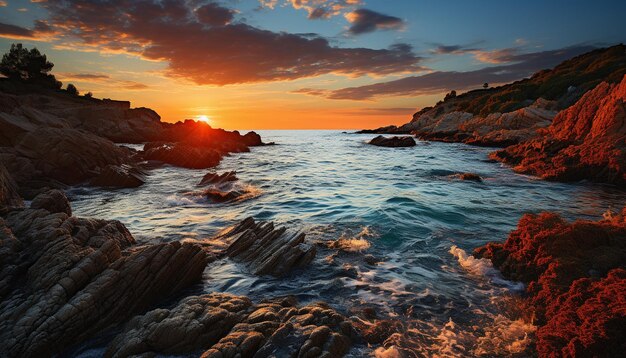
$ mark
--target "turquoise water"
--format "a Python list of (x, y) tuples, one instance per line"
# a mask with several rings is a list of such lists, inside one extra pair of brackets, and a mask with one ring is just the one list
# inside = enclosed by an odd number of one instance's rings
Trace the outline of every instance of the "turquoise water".
[[(524, 213), (548, 210), (561, 213), (567, 218), (599, 219), (608, 208), (619, 209), (626, 203), (626, 192), (602, 185), (552, 183), (513, 173), (509, 168), (486, 160), (491, 149), (457, 144), (422, 142), (411, 148), (382, 148), (364, 144), (374, 136), (347, 134), (336, 131), (259, 131), (266, 142), (273, 141), (278, 145), (255, 148), (249, 153), (235, 154), (224, 159), (216, 171), (236, 170), (242, 187), (251, 193), (248, 199), (228, 204), (215, 204), (194, 193), (201, 178), (208, 171), (165, 167), (153, 171), (141, 188), (109, 191), (76, 187), (70, 192), (75, 215), (121, 220), (140, 242), (150, 242), (206, 238), (248, 216), (307, 232), (307, 239), (319, 244), (317, 259), (311, 266), (282, 278), (259, 277), (246, 273), (245, 269), (226, 259), (207, 266), (204, 282), (197, 292), (222, 291), (245, 295), (257, 300), (284, 295), (295, 295), (304, 303), (322, 299), (349, 316), (367, 307), (375, 308), (380, 317), (400, 320), (405, 327), (395, 342), (387, 342), (410, 355), (505, 355), (521, 351), (532, 339), (533, 327), (518, 319), (513, 303), (520, 286), (503, 280), (483, 262), (465, 258), (462, 254), (491, 241), (503, 241)], [(460, 172), (475, 172), (485, 179), (480, 183), (459, 180), (452, 175)], [(365, 346), (356, 346), (351, 355), (394, 353), (393, 349), (374, 352)], [(342, 238), (343, 249), (329, 249), (324, 244)]]

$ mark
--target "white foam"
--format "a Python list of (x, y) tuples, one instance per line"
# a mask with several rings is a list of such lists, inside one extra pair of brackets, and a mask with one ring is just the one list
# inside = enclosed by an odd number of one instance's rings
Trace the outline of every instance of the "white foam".
[(499, 285), (504, 286), (512, 290), (521, 291), (525, 288), (522, 283), (509, 281), (503, 278), (498, 270), (494, 268), (490, 260), (482, 258), (479, 259), (467, 254), (466, 251), (453, 244), (449, 251), (452, 255), (456, 257), (461, 267), (472, 274), (488, 278), (492, 282)]
[(480, 355), (499, 356), (523, 353), (529, 346), (532, 342), (532, 335), (536, 330), (537, 327), (520, 319), (513, 321), (501, 315), (496, 315), (493, 322), (485, 327), (485, 335), (477, 339), (477, 346), (473, 353), (478, 356)]
[(187, 196), (169, 195), (171, 196), (166, 197), (165, 201), (167, 205), (171, 207), (182, 206), (195, 205), (196, 201), (192, 200), (195, 198), (192, 196)]

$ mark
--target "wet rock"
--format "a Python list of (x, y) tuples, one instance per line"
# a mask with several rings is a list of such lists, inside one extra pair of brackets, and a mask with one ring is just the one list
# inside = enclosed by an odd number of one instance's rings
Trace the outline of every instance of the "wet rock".
[(405, 331), (405, 329), (401, 322), (394, 320), (376, 320), (372, 323), (362, 321), (355, 323), (355, 327), (366, 342), (370, 344), (381, 344), (387, 340), (391, 335)]
[(111, 221), (70, 217), (64, 212), (49, 212), (49, 203), (41, 206), (47, 209), (26, 209), (9, 212), (0, 222), (0, 234), (2, 257), (0, 264), (0, 349), (7, 357), (32, 357), (51, 356), (74, 344), (89, 338), (112, 325), (125, 321), (129, 317), (199, 280), (209, 259), (199, 246), (175, 242), (139, 247), (124, 225), (116, 221)]
[(468, 181), (482, 182), (482, 178), (478, 175), (473, 173), (462, 173), (460, 174), (459, 175), (459, 179), (463, 180)]
[(620, 83), (611, 84), (604, 81), (587, 93), (572, 106), (560, 112), (549, 127), (538, 138), (491, 154), (491, 158), (512, 165), (515, 171), (535, 175), (548, 180), (571, 181), (587, 180), (612, 183), (622, 185), (626, 184), (626, 127), (624, 123), (626, 119), (626, 75)]
[(1, 161), (0, 162), (0, 214), (4, 210), (14, 207), (23, 207), (23, 202), (17, 191), (17, 187), (11, 176)]
[(626, 272), (622, 269), (626, 258), (626, 224), (623, 213), (598, 222), (585, 221), (567, 222), (555, 214), (525, 215), (520, 221), (517, 228), (504, 243), (491, 243), (474, 251), (476, 256), (489, 258), (506, 278), (526, 283), (525, 305), (536, 316), (537, 332), (537, 350), (540, 356), (612, 356), (623, 350), (626, 324), (626, 300)]
[(211, 168), (217, 166), (221, 159), (220, 153), (214, 149), (205, 147), (194, 146), (183, 143), (149, 143), (144, 146), (144, 152), (143, 157), (147, 160), (156, 160), (176, 166), (194, 169), (200, 169)]
[(204, 350), (202, 357), (212, 358), (239, 357), (341, 357), (350, 349), (355, 333), (349, 321), (325, 304), (313, 304), (299, 308), (293, 300), (275, 300), (254, 305), (245, 297), (216, 293), (206, 295), (186, 298), (172, 309), (157, 309), (132, 319), (121, 333), (111, 342), (106, 352), (106, 357), (125, 357), (130, 355), (187, 354)]
[(411, 137), (407, 136), (401, 137), (396, 136), (392, 137), (385, 137), (381, 135), (374, 138), (368, 143), (375, 146), (390, 147), (411, 147), (416, 145), (415, 140)]
[(71, 216), (72, 214), (71, 206), (67, 197), (63, 191), (54, 189), (38, 195), (33, 200), (30, 205), (30, 209), (44, 209), (52, 213), (64, 213), (68, 216)]
[(209, 189), (204, 191), (203, 190), (203, 195), (207, 197), (210, 200), (217, 203), (224, 203), (234, 201), (246, 194), (245, 192), (233, 189), (224, 191), (217, 189)]
[(100, 174), (90, 181), (90, 185), (104, 187), (129, 188), (139, 187), (145, 183), (146, 172), (134, 166), (122, 164), (123, 165), (109, 165), (100, 171)]
[(225, 172), (221, 174), (215, 173), (207, 173), (202, 179), (198, 185), (200, 186), (215, 185), (220, 185), (228, 182), (237, 181), (238, 179), (235, 171), (228, 171), (230, 172)]
[(229, 243), (228, 247), (225, 251), (226, 255), (238, 261), (244, 262), (252, 272), (258, 275), (270, 274), (276, 276), (281, 276), (296, 268), (308, 265), (316, 256), (316, 247), (305, 242), (305, 233), (289, 234), (284, 227), (276, 229), (271, 222), (256, 222), (251, 218), (247, 218), (229, 231), (216, 238)]

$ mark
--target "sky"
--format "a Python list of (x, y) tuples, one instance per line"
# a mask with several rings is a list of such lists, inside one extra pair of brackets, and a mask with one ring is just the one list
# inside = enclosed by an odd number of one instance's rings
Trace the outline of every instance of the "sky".
[(130, 100), (134, 107), (148, 107), (157, 111), (164, 121), (207, 118), (212, 126), (231, 129), (354, 129), (406, 123), (418, 109), (435, 104), (451, 89), (460, 92), (481, 87), (486, 82), (493, 86), (520, 79), (595, 48), (626, 42), (626, 1), (538, 0), (517, 1), (495, 0), (199, 0), (176, 1), (166, 0), (0, 0), (0, 49), (6, 53), (12, 43), (23, 43), (27, 48), (38, 47), (55, 65), (52, 73), (66, 85), (71, 82), (83, 93), (92, 92), (95, 97)]

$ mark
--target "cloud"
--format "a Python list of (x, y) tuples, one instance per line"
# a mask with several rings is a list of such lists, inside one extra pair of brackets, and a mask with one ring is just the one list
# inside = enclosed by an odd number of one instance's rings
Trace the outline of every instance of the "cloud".
[[(285, 0), (282, 2), (296, 9), (302, 9), (307, 11), (309, 19), (325, 19), (339, 15), (356, 7), (362, 4), (363, 0)], [(279, 1), (277, 0), (259, 0), (260, 6), (271, 9), (275, 8)]]
[(461, 55), (469, 53), (473, 53), (477, 51), (482, 51), (479, 49), (474, 47), (474, 45), (447, 45), (435, 43), (430, 45), (436, 46), (435, 48), (429, 51), (433, 54), (440, 55), (446, 55), (450, 54), (457, 55)]
[(61, 73), (57, 75), (60, 78), (67, 81), (68, 80), (106, 80), (110, 78), (110, 76), (103, 74), (80, 73)]
[(0, 37), (18, 39), (24, 39), (33, 37), (33, 31), (29, 29), (14, 25), (2, 23), (0, 23)]
[(9, 4), (5, 1), (0, 0), (0, 7), (5, 7)]
[(391, 30), (389, 29), (399, 30), (404, 27), (404, 21), (401, 19), (396, 17), (383, 14), (367, 9), (358, 9), (345, 15), (346, 18), (351, 24), (348, 32), (354, 35), (362, 34), (376, 31), (377, 30)]
[(487, 67), (479, 70), (463, 72), (447, 71), (432, 72), (421, 76), (413, 76), (391, 81), (356, 87), (352, 87), (334, 90), (312, 89), (302, 89), (299, 93), (323, 96), (330, 99), (357, 100), (370, 100), (380, 96), (412, 96), (416, 95), (446, 92), (452, 90), (465, 90), (478, 87), (484, 83), (506, 83), (527, 77), (539, 70), (553, 67), (566, 60), (589, 51), (595, 47), (579, 45), (561, 49), (522, 54), (511, 55), (510, 60), (516, 62), (513, 64)]
[(482, 62), (487, 63), (498, 64), (515, 62), (524, 57), (521, 57), (521, 48), (504, 48), (506, 49), (501, 49), (489, 51), (484, 51), (478, 50), (473, 52), (476, 59)]
[(138, 90), (147, 89), (150, 87), (147, 85), (142, 83), (131, 81), (123, 81), (122, 84), (121, 84), (124, 89), (133, 90)]
[(192, 81), (198, 84), (220, 85), (288, 80), (334, 73), (353, 77), (365, 75), (381, 75), (419, 71), (421, 58), (415, 55), (408, 45), (396, 45), (387, 49), (345, 48), (332, 46), (323, 38), (263, 30), (240, 22), (233, 21), (231, 10), (212, 3), (194, 1), (196, 9), (189, 7), (187, 3), (170, 0), (143, 0), (139, 1), (123, 0), (79, 0), (70, 2), (61, 0), (50, 0), (41, 4), (50, 14), (45, 24), (58, 32), (56, 44), (60, 46), (96, 50), (105, 52), (134, 54), (148, 60), (168, 62), (167, 75)]

